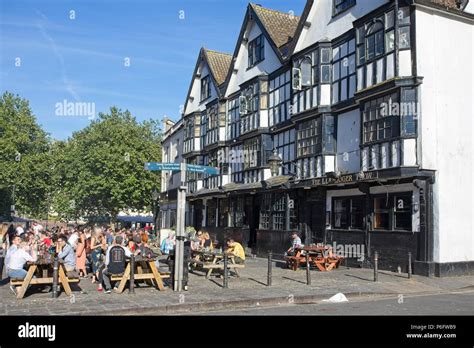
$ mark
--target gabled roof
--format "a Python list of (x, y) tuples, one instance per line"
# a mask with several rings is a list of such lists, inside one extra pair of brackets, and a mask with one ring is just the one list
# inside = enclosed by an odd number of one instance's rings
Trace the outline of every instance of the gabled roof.
[(294, 37), (300, 18), (299, 16), (262, 7), (262, 6), (250, 3), (249, 5), (258, 17), (276, 47), (281, 51), (282, 47), (289, 43)]
[(210, 70), (210, 74), (216, 90), (220, 98), (221, 95), (221, 86), (224, 82), (229, 70), (232, 60), (232, 55), (207, 49), (203, 47), (200, 50), (199, 54), (192, 77), (186, 98), (184, 107), (184, 111), (185, 111), (189, 100), (195, 78), (197, 72), (200, 65), (203, 59), (208, 66)]
[(297, 40), (296, 32), (301, 18), (292, 14), (269, 9), (253, 3), (249, 3), (234, 51), (232, 62), (226, 77), (225, 82), (227, 84), (231, 77), (239, 51), (249, 20), (252, 19), (258, 24), (264, 35), (277, 56), (282, 63), (291, 56), (292, 52), (293, 42)]
[[(413, 2), (435, 7), (449, 10), (462, 11), (467, 5), (470, 0), (416, 0), (412, 0)], [(289, 47), (289, 52), (292, 54), (294, 51), (304, 26), (308, 20), (309, 13), (315, 1), (313, 0), (307, 0), (306, 4), (294, 34), (295, 39), (290, 42)], [(460, 8), (459, 3), (462, 3), (462, 8)], [(395, 0), (389, 0), (393, 2)]]
[(224, 82), (230, 67), (232, 60), (232, 54), (223, 53), (203, 48), (204, 53), (206, 56), (208, 65), (215, 80), (218, 87)]
[(310, 11), (314, 3), (314, 0), (307, 0), (303, 12), (301, 16), (294, 35), (294, 40), (291, 41), (289, 45), (289, 50), (291, 54), (294, 52), (304, 26), (307, 21)]

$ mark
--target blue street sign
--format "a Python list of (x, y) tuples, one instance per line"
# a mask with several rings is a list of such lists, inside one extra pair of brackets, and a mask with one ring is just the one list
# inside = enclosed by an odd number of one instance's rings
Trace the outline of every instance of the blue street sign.
[(180, 163), (166, 163), (152, 162), (148, 162), (146, 163), (145, 164), (145, 170), (156, 171), (168, 170), (173, 171), (179, 171), (180, 169)]
[[(180, 171), (180, 163), (168, 163), (150, 162), (146, 162), (145, 165), (145, 170), (156, 171)], [(186, 164), (186, 170), (191, 172), (195, 172), (213, 175), (219, 175), (219, 169), (215, 167), (204, 166), (200, 165)]]
[(187, 171), (194, 172), (204, 173), (206, 174), (215, 175), (219, 174), (219, 170), (218, 168), (206, 166), (198, 165), (187, 164), (186, 167), (187, 167)]

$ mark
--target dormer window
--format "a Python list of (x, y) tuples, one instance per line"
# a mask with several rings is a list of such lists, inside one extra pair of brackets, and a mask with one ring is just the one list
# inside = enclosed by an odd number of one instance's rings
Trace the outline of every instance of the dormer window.
[(264, 40), (263, 35), (261, 35), (249, 42), (248, 47), (248, 67), (250, 68), (256, 65), (260, 62), (264, 60)]
[(333, 16), (336, 16), (345, 11), (356, 4), (356, 0), (333, 0), (334, 2)]
[(207, 76), (201, 79), (201, 101), (203, 101), (207, 99), (211, 96), (211, 84), (210, 77), (208, 74)]

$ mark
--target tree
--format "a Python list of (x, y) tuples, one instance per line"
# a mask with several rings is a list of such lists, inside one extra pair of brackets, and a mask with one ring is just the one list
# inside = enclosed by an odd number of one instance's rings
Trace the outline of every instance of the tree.
[(42, 130), (31, 111), (28, 101), (6, 91), (0, 98), (0, 215), (9, 215), (11, 205), (15, 203), (16, 209), (23, 215), (28, 215), (32, 217), (43, 218), (47, 211), (47, 195), (50, 190), (51, 158), (49, 153), (50, 145), (50, 139), (47, 133)]
[(55, 145), (56, 157), (61, 159), (57, 164), (55, 170), (56, 174), (55, 209), (61, 215), (106, 216), (114, 219), (119, 212), (126, 209), (139, 210), (148, 210), (152, 203), (151, 193), (155, 187), (159, 191), (159, 174), (144, 170), (144, 163), (150, 161), (159, 161), (161, 157), (160, 130), (156, 121), (137, 122), (128, 110), (122, 111), (113, 106), (108, 114), (100, 113), (98, 119), (94, 121), (87, 127), (77, 132), (65, 143), (59, 143)]

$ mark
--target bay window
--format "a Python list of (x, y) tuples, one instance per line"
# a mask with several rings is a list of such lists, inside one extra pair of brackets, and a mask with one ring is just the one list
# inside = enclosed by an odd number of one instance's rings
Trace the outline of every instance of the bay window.
[(206, 114), (206, 120), (205, 125), (206, 129), (205, 131), (204, 146), (211, 145), (219, 140), (219, 131), (218, 108), (217, 104), (212, 106), (208, 107)]
[(332, 93), (332, 103), (335, 104), (353, 97), (356, 89), (356, 70), (355, 57), (356, 59), (355, 50), (355, 38), (338, 46), (333, 49), (333, 74), (332, 78), (333, 82)]
[[(397, 15), (392, 8), (384, 14), (356, 28), (357, 60), (357, 90), (361, 90), (395, 77), (395, 40), (398, 40), (398, 45), (399, 51), (410, 50), (411, 46), (410, 37), (410, 9), (407, 7), (401, 7)], [(398, 33), (395, 33), (395, 20), (398, 20)]]
[(291, 118), (290, 106), (291, 104), (291, 84), (290, 73), (291, 72), (287, 71), (274, 78), (270, 79), (269, 98), (269, 122), (270, 126), (276, 125), (287, 120)]
[(299, 123), (297, 129), (297, 156), (300, 157), (314, 155), (322, 151), (321, 140), (321, 117), (320, 117)]
[(227, 139), (234, 139), (240, 137), (240, 120), (239, 103), (239, 99), (240, 98), (236, 97), (228, 101), (227, 135)]
[(240, 134), (246, 133), (256, 129), (260, 126), (259, 114), (260, 98), (260, 88), (259, 81), (256, 81), (246, 88), (242, 93), (239, 99), (240, 125)]
[(296, 130), (292, 129), (273, 135), (273, 146), (282, 159), (282, 175), (286, 175), (293, 172), (292, 163), (295, 158), (295, 131)]
[(396, 122), (396, 115), (393, 115), (390, 111), (392, 105), (398, 103), (398, 93), (394, 93), (389, 95), (364, 103), (363, 112), (363, 130), (364, 136), (363, 141), (366, 143), (383, 140), (398, 136), (399, 132)]

